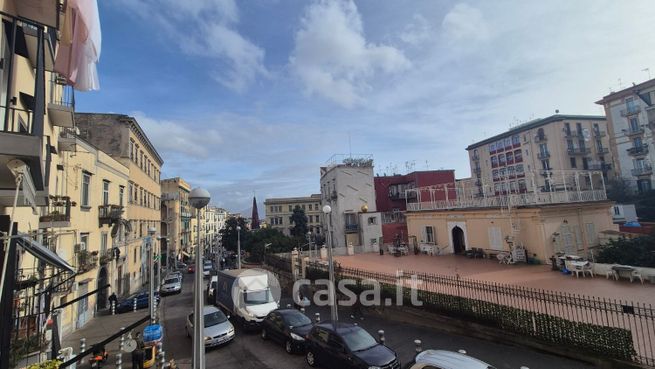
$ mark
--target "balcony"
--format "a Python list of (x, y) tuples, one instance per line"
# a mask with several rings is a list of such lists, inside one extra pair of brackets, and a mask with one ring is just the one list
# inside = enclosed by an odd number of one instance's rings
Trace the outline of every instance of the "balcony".
[(593, 130), (593, 133), (594, 137), (599, 138), (605, 137), (607, 132), (598, 130)]
[(78, 272), (82, 272), (81, 273), (89, 271), (97, 267), (98, 265), (98, 252), (96, 251), (91, 252), (87, 250), (80, 250), (76, 252), (77, 258), (77, 266)]
[(567, 153), (570, 155), (586, 155), (590, 154), (591, 150), (590, 148), (582, 147), (573, 147), (567, 149)]
[(54, 125), (62, 127), (71, 128), (74, 126), (75, 101), (74, 91), (72, 86), (66, 86), (66, 80), (59, 76), (53, 73), (51, 74), (50, 89), (50, 99), (47, 108), (51, 123)]
[(551, 157), (549, 151), (542, 151), (537, 154), (538, 159), (543, 160)]
[(121, 219), (123, 211), (124, 211), (124, 207), (119, 205), (99, 205), (99, 226), (106, 224), (110, 226), (117, 222), (117, 221)]
[(638, 114), (641, 110), (639, 106), (634, 106), (623, 109), (620, 111), (620, 115), (623, 117), (627, 117), (636, 114)]
[(643, 144), (639, 146), (635, 146), (631, 148), (627, 149), (628, 154), (632, 156), (643, 156), (647, 154), (648, 154), (648, 146), (647, 144)]
[(611, 164), (603, 163), (593, 163), (589, 164), (589, 170), (599, 170), (605, 172), (611, 170)]
[(479, 168), (474, 168), (473, 171), (477, 176), (480, 176), (481, 172), (481, 168), (477, 167)]
[(609, 153), (609, 149), (604, 147), (599, 147), (601, 148), (597, 148), (597, 150), (596, 150), (598, 155), (604, 155)]
[(58, 142), (58, 150), (61, 152), (75, 152), (77, 146), (78, 140), (76, 132), (74, 128), (67, 128), (60, 131)]
[(50, 196), (49, 206), (46, 214), (39, 217), (39, 228), (51, 228), (70, 227), (71, 224), (70, 219), (70, 211), (73, 204), (68, 196)]
[(552, 176), (553, 174), (552, 169), (553, 171), (552, 167), (548, 167), (550, 168), (546, 168), (542, 169), (539, 171), (542, 176), (547, 177)]
[(581, 137), (583, 136), (582, 132), (577, 131), (573, 130), (568, 130), (565, 128), (564, 127), (563, 131), (566, 138), (574, 138)]
[(547, 141), (547, 138), (545, 134), (541, 135), (535, 135), (534, 141), (535, 143), (539, 143)]
[(352, 224), (346, 223), (345, 226), (345, 232), (348, 233), (357, 233), (359, 230), (359, 224)]
[(631, 174), (634, 176), (644, 176), (648, 175), (649, 176), (653, 174), (652, 167), (649, 165), (643, 165), (645, 166), (639, 168), (635, 168), (631, 170)]
[(631, 127), (628, 129), (623, 129), (622, 131), (625, 135), (630, 137), (633, 136), (643, 135), (644, 133), (644, 128), (640, 126), (638, 127)]
[(385, 224), (401, 223), (406, 223), (406, 219), (404, 213), (400, 212), (385, 212), (381, 214), (382, 216), (382, 223)]

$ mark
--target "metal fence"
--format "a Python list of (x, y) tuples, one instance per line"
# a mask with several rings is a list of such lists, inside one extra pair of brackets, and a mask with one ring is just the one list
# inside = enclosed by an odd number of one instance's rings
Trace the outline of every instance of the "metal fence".
[[(435, 274), (409, 271), (398, 271), (396, 275), (339, 266), (337, 262), (335, 266), (336, 280), (347, 278), (357, 281), (359, 291), (372, 288), (367, 285), (367, 280), (379, 283), (383, 301), (392, 301), (397, 305), (396, 296), (402, 296), (402, 304), (412, 306), (411, 285), (416, 286), (415, 296), (423, 303), (420, 309), (472, 321), (514, 333), (529, 336), (543, 342), (589, 353), (597, 356), (655, 366), (655, 310), (651, 304), (544, 290)], [(306, 267), (306, 277), (312, 279), (327, 278), (327, 265), (322, 262), (309, 262)], [(271, 267), (291, 272), (290, 260), (271, 254), (267, 261)], [(403, 287), (399, 295), (398, 288)]]

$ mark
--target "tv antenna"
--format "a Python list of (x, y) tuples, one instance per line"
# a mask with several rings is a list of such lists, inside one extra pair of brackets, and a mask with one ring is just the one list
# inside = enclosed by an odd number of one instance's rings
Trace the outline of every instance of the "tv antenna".
[(651, 79), (650, 70), (649, 68), (645, 68), (641, 70), (644, 72), (647, 72), (648, 76), (648, 80), (650, 80)]

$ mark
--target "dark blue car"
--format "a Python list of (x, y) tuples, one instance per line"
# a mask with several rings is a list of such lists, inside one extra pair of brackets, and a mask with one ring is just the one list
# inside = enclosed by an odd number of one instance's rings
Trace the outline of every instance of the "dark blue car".
[[(137, 309), (141, 309), (149, 307), (149, 296), (148, 292), (140, 292), (135, 294), (134, 294), (119, 302), (116, 308), (116, 313), (123, 313), (133, 311), (133, 306), (135, 297), (137, 300)], [(160, 298), (159, 293), (155, 291), (155, 297), (159, 304)]]

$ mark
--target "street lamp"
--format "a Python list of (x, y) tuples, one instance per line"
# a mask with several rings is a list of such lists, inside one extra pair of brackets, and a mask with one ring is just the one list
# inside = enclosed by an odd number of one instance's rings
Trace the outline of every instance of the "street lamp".
[(309, 231), (307, 232), (308, 250), (308, 255), (311, 260), (311, 245), (312, 247), (311, 238), (311, 231)]
[(154, 272), (154, 245), (153, 238), (156, 232), (156, 228), (151, 226), (148, 230), (148, 239), (147, 241), (148, 251), (149, 283), (149, 304), (150, 316), (151, 324), (155, 324), (155, 306), (156, 300), (154, 294), (154, 285), (155, 281)]
[(331, 309), (331, 319), (336, 331), (336, 324), (338, 320), (338, 315), (336, 303), (335, 289), (334, 272), (332, 245), (331, 225), (332, 221), (331, 214), (332, 209), (329, 205), (325, 205), (322, 210), (326, 216), (327, 220), (327, 226), (328, 230), (327, 239), (328, 256), (329, 274), (329, 279), (330, 283), (329, 288), (329, 298)]
[[(202, 257), (203, 251), (200, 245), (200, 230), (198, 226), (196, 230), (196, 239), (197, 243), (196, 248), (196, 266), (194, 284), (194, 322), (193, 326), (194, 330), (193, 349), (193, 369), (205, 369), (205, 359), (203, 327), (204, 327), (203, 305), (202, 281), (203, 275), (202, 270), (203, 262)], [(208, 204), (210, 200), (210, 195), (207, 190), (200, 188), (194, 188), (189, 195), (189, 202), (192, 207), (196, 209), (196, 214), (198, 221), (200, 218), (200, 210)]]
[(236, 228), (238, 237), (237, 244), (238, 248), (237, 253), (237, 269), (241, 269), (241, 256), (240, 237), (240, 232), (241, 228), (238, 224)]

